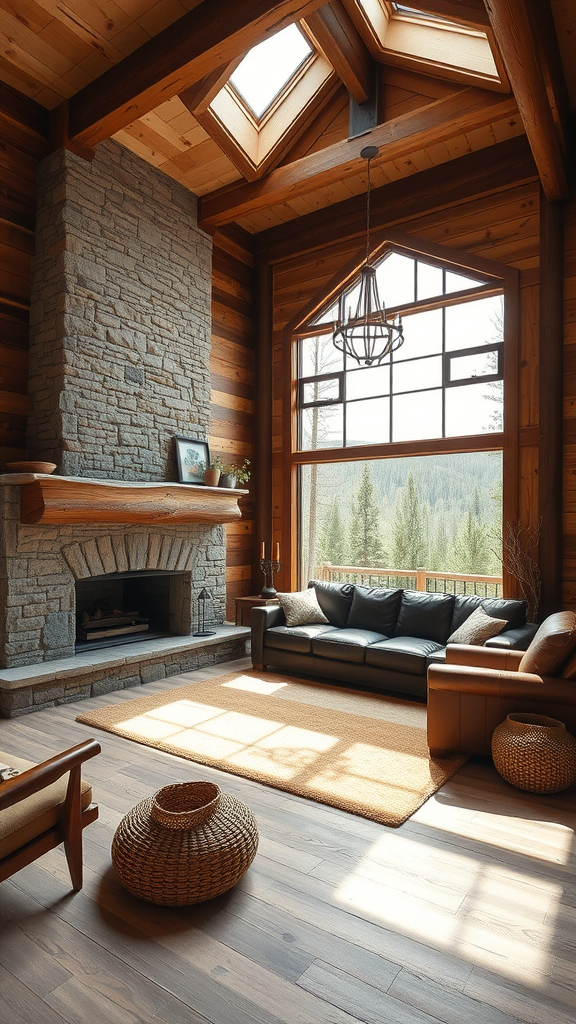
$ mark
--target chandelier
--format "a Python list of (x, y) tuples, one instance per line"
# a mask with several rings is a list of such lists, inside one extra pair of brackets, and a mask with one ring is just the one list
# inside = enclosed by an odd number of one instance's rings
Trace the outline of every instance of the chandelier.
[(359, 293), (355, 314), (352, 317), (352, 309), (348, 308), (348, 318), (345, 320), (344, 296), (340, 296), (339, 315), (333, 337), (334, 346), (360, 364), (370, 365), (374, 364), (379, 365), (393, 351), (399, 348), (404, 340), (403, 329), (400, 317), (396, 316), (393, 321), (387, 321), (385, 306), (380, 301), (376, 276), (376, 268), (370, 264), (370, 162), (378, 153), (378, 149), (372, 145), (361, 149), (360, 156), (367, 160), (368, 178), (366, 209), (366, 259), (361, 271)]

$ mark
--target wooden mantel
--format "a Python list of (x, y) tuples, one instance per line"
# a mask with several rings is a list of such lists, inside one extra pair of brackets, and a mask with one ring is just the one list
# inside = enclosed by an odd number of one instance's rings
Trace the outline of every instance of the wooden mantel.
[(193, 523), (198, 522), (220, 524), (233, 521), (242, 516), (237, 500), (246, 490), (173, 483), (155, 483), (116, 481), (25, 473), (8, 473), (0, 475), (0, 483), (21, 486), (21, 522), (29, 524), (123, 523), (152, 525)]

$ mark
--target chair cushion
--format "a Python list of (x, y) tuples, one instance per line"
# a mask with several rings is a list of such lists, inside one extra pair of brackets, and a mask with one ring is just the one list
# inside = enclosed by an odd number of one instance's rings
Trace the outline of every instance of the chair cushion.
[(427, 668), (427, 659), (436, 652), (443, 650), (443, 646), (433, 641), (414, 637), (404, 636), (385, 640), (371, 645), (366, 651), (366, 663), (380, 668), (419, 675), (425, 675)]
[(357, 629), (345, 629), (332, 631), (316, 638), (312, 642), (312, 651), (314, 655), (355, 663), (363, 663), (365, 650), (372, 644), (385, 639), (383, 635), (373, 631)]
[(304, 591), (289, 593), (278, 593), (277, 598), (284, 612), (287, 626), (292, 627), (313, 623), (328, 623), (327, 619), (320, 607), (314, 589), (308, 589)]
[(451, 625), (454, 605), (454, 596), (450, 595), (413, 591), (403, 591), (398, 621), (394, 633), (395, 637), (403, 636), (421, 638), (433, 641), (443, 646), (449, 634)]
[(540, 675), (557, 675), (576, 647), (576, 614), (571, 611), (561, 611), (548, 616), (541, 625), (521, 660), (518, 671), (533, 673)]
[(370, 588), (356, 585), (347, 624), (348, 628), (356, 628), (376, 631), (388, 637), (392, 636), (395, 628), (403, 590), (398, 589)]
[(310, 586), (314, 587), (319, 604), (328, 621), (337, 628), (345, 628), (347, 624), (354, 593), (354, 585), (347, 583), (343, 584), (334, 582), (311, 581)]
[(313, 638), (327, 631), (334, 631), (332, 626), (328, 624), (308, 624), (296, 627), (278, 626), (267, 629), (265, 636), (265, 645), (276, 649), (306, 653), (311, 653), (311, 642)]
[[(0, 812), (0, 858), (7, 856), (44, 832), (56, 825), (65, 799), (68, 782), (68, 772), (55, 783), (33, 795), (24, 799)], [(33, 762), (0, 752), (0, 761), (7, 763), (23, 772), (34, 766)], [(90, 805), (92, 798), (92, 790), (90, 784), (82, 780), (81, 789), (81, 803), (83, 810)]]
[(476, 645), (482, 646), (487, 640), (501, 632), (508, 625), (507, 620), (495, 618), (485, 612), (482, 607), (478, 607), (472, 613), (448, 639), (446, 643)]

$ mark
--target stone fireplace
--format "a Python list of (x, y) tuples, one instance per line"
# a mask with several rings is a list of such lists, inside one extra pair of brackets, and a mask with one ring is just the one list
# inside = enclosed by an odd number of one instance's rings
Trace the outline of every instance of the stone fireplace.
[[(92, 164), (62, 148), (39, 165), (37, 232), (31, 307), (29, 457), (57, 463), (56, 477), (96, 483), (125, 481), (135, 488), (177, 479), (173, 437), (178, 434), (205, 440), (209, 431), (211, 296), (211, 238), (197, 228), (195, 196), (111, 140), (99, 146)], [(170, 505), (172, 495), (159, 490), (167, 514), (101, 521), (88, 500), (85, 522), (79, 514), (56, 521), (28, 520), (21, 512), (21, 481), (6, 476), (0, 489), (1, 514), (4, 526), (0, 547), (0, 584), (5, 612), (0, 627), (0, 666), (6, 669), (75, 657), (77, 598), (85, 581), (120, 574), (171, 574), (163, 620), (170, 633), (187, 636), (195, 629), (196, 597), (202, 586), (211, 591), (213, 622), (223, 624), (225, 611), (225, 555), (223, 518), (195, 522), (172, 517)]]

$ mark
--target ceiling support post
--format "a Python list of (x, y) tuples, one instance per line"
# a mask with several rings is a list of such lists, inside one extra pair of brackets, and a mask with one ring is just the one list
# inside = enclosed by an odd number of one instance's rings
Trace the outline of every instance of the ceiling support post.
[(252, 552), (254, 593), (259, 593), (264, 583), (260, 567), (261, 543), (265, 543), (267, 558), (273, 558), (272, 545), (272, 417), (273, 413), (272, 348), (272, 268), (267, 262), (257, 265), (256, 290), (257, 309), (255, 357), (254, 474), (255, 483), (254, 528)]
[(541, 188), (540, 199), (540, 302), (539, 325), (539, 411), (540, 441), (538, 479), (538, 511), (541, 521), (541, 532), (539, 546), (539, 561), (542, 584), (539, 620), (562, 607), (563, 575), (562, 517), (563, 499), (563, 282), (564, 274), (563, 229), (564, 204), (560, 202), (549, 202)]

